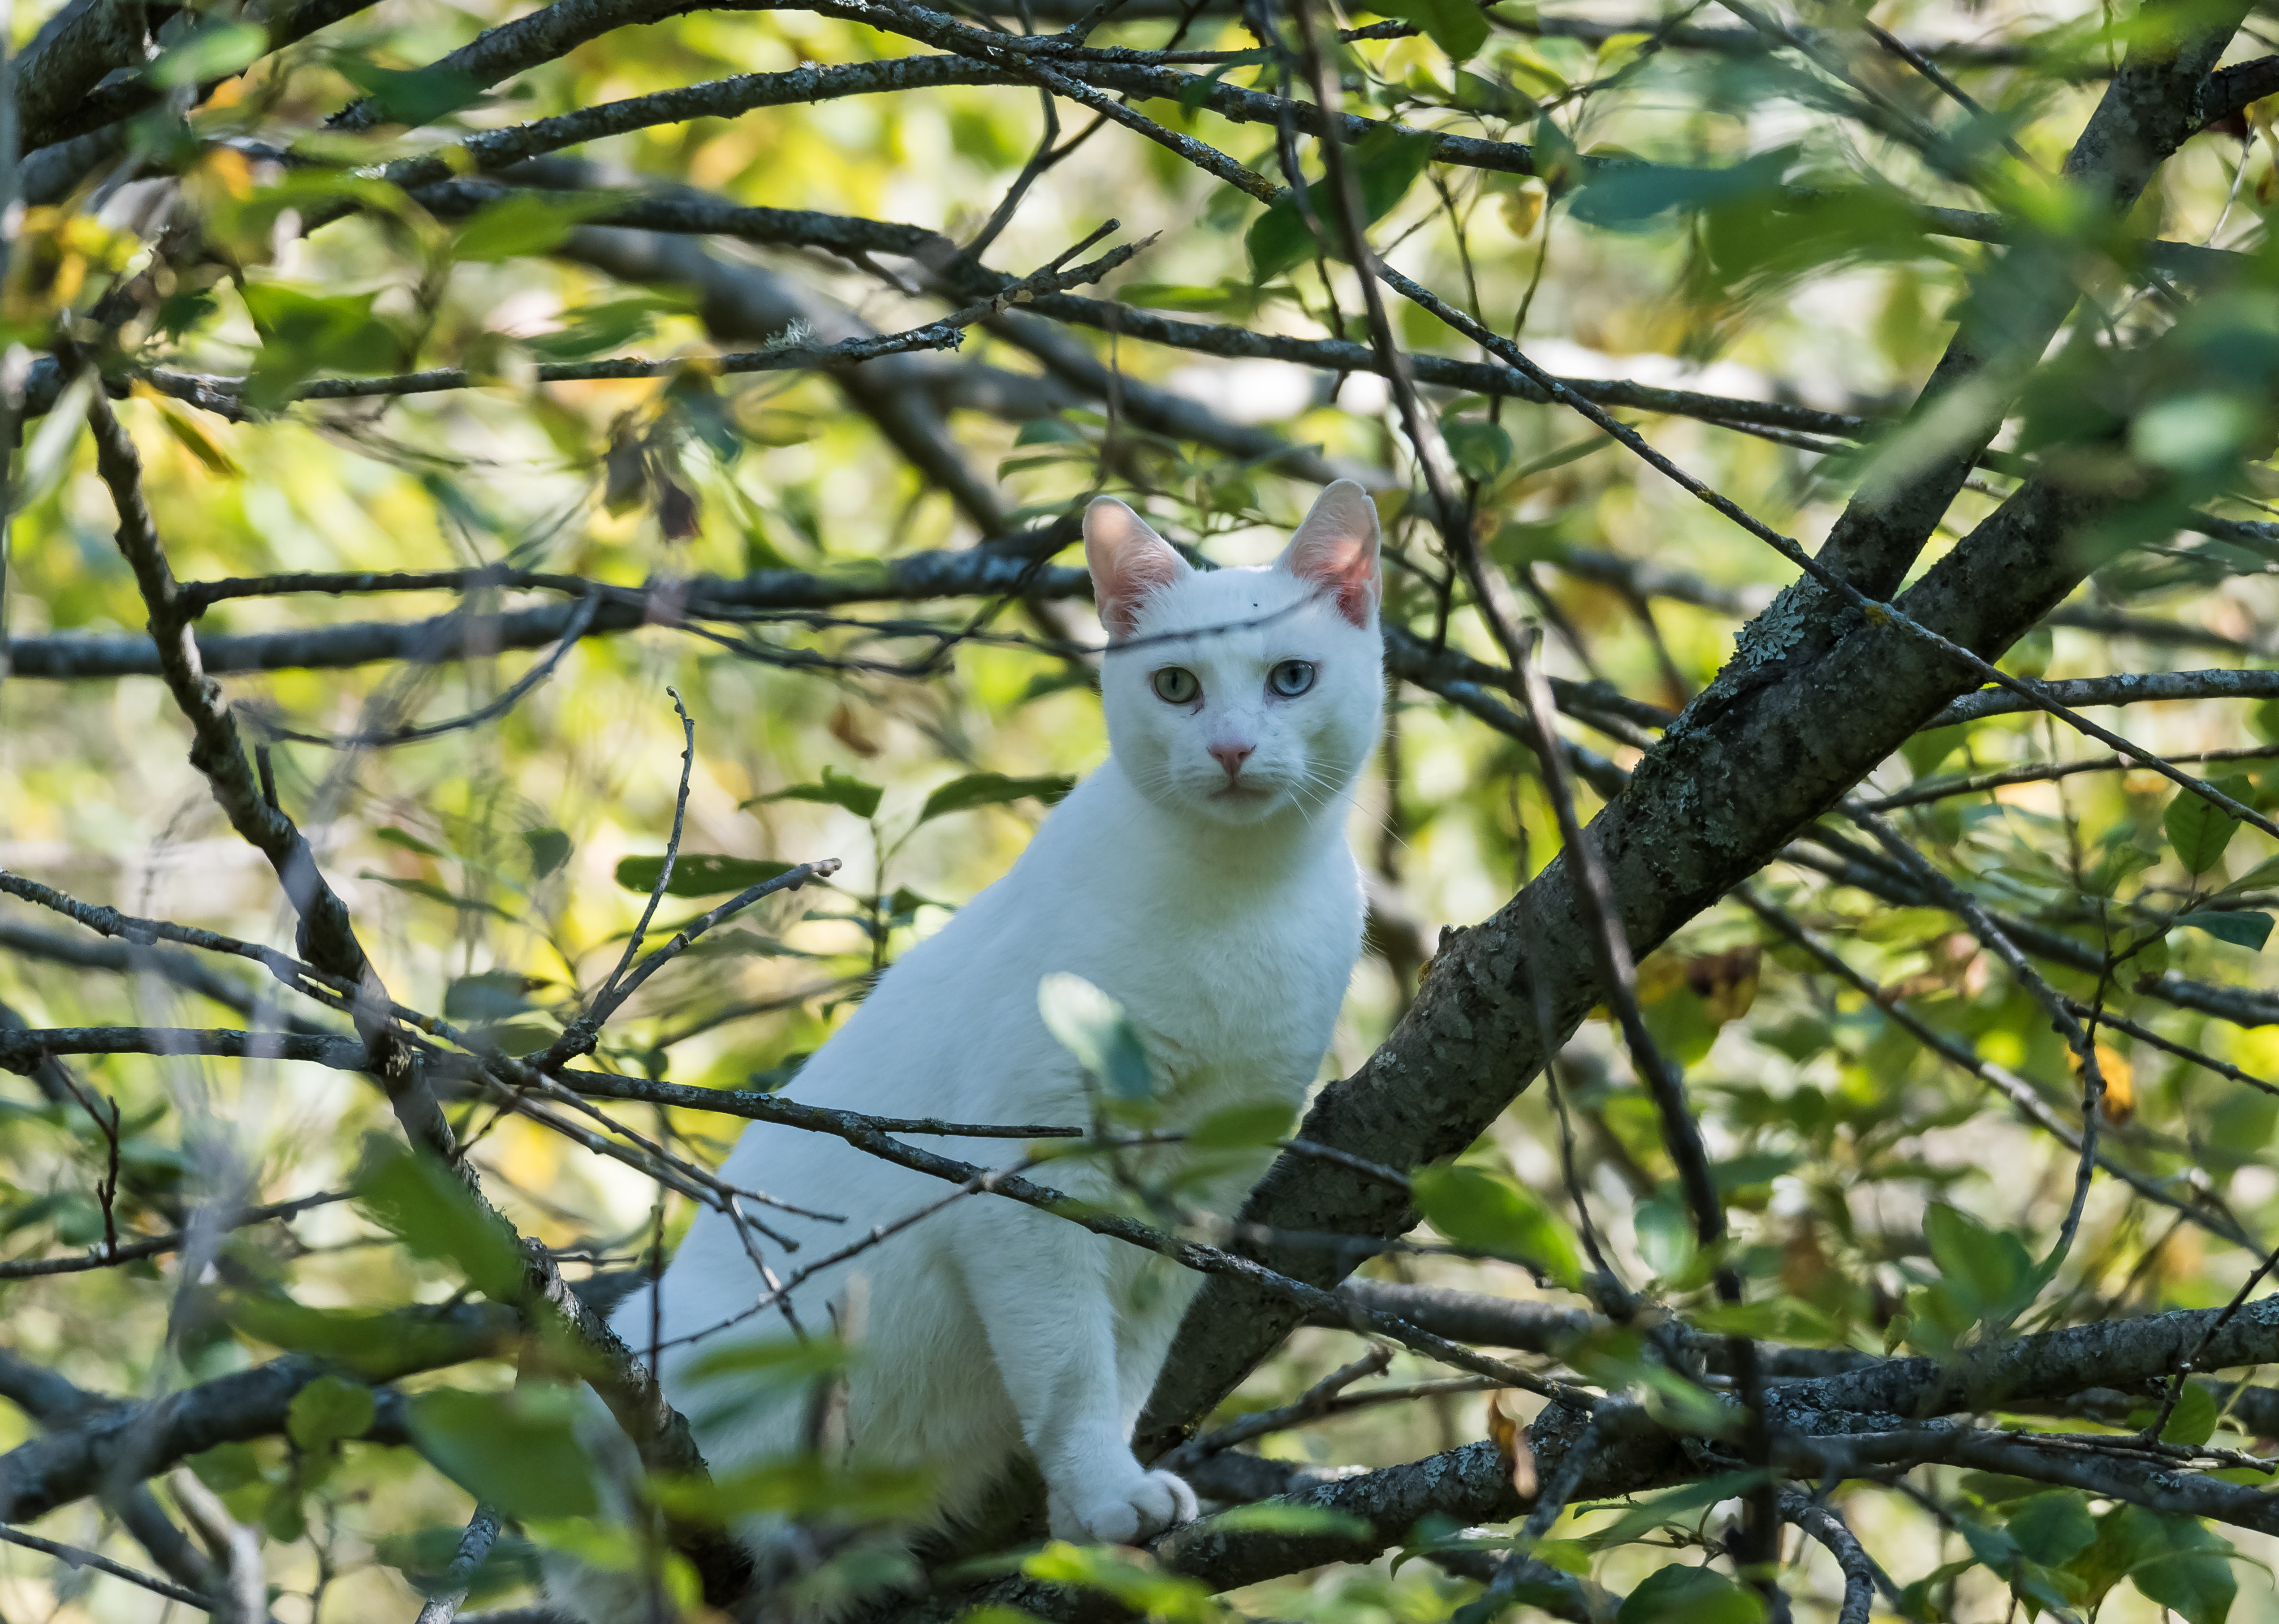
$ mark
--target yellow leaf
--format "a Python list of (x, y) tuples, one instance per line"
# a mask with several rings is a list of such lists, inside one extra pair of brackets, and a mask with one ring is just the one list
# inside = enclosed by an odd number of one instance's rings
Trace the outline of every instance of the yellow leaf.
[[(2106, 1122), (2115, 1126), (2124, 1124), (2133, 1118), (2135, 1107), (2133, 1068), (2128, 1059), (2117, 1050), (2101, 1042), (2095, 1045), (2098, 1069), (2105, 1085), (2099, 1109)], [(2079, 1054), (2068, 1051), (2068, 1059), (2075, 1075), (2079, 1077), (2082, 1069)]]
[(1539, 183), (1531, 181), (1522, 188), (1499, 195), (1499, 205), (1505, 224), (1515, 236), (1523, 239), (1531, 236), (1542, 217), (1547, 190)]

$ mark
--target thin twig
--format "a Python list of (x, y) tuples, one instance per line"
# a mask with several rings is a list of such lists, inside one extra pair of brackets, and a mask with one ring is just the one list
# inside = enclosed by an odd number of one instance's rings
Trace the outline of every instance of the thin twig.
[(43, 1538), (0, 1524), (0, 1540), (47, 1554), (73, 1567), (90, 1567), (128, 1582), (166, 1598), (210, 1613), (217, 1609), (211, 1598), (164, 1579), (141, 1572), (92, 1551)]
[(1511, 341), (1485, 327), (1392, 267), (1379, 264), (1378, 275), (1391, 287), (1526, 376), (1559, 403), (1580, 413), (1689, 493), (1769, 545), (1792, 564), (1866, 617), (1872, 625), (1893, 625), (1973, 672), (1982, 682), (2000, 686), (2081, 732), (2129, 755), (2241, 821), (2279, 839), (2279, 823), (2200, 779), (2181, 772), (2155, 754), (2094, 723), (2050, 696), (2042, 684), (2015, 678), (1884, 601), (1872, 597), (1805, 551), (1794, 540), (1774, 530), (1655, 450), (1640, 434), (1539, 368)]

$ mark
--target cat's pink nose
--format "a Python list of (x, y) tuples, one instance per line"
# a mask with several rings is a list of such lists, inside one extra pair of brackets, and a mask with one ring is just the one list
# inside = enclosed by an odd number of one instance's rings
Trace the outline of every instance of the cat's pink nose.
[(1232, 781), (1238, 776), (1242, 767), (1255, 749), (1255, 745), (1218, 744), (1209, 747), (1209, 752), (1220, 764)]

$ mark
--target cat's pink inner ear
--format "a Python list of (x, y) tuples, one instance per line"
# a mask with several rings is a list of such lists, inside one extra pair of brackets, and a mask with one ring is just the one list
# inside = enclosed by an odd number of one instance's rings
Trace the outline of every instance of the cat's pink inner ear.
[(1173, 582), (1188, 572), (1190, 566), (1128, 506), (1115, 498), (1096, 498), (1086, 509), (1084, 524), (1086, 559), (1093, 578), (1101, 623), (1115, 641), (1133, 636), (1141, 607), (1149, 593)]
[(1356, 627), (1367, 627), (1381, 599), (1382, 585), (1379, 558), (1379, 528), (1377, 510), (1365, 490), (1355, 481), (1341, 479), (1328, 485), (1294, 534), (1278, 565), (1302, 580), (1312, 582), (1332, 594), (1341, 614)]

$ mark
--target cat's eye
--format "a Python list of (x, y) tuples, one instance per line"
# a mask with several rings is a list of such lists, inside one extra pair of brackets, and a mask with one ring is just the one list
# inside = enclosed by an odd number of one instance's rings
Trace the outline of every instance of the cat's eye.
[(1169, 703), (1181, 705), (1193, 703), (1200, 695), (1200, 682), (1193, 673), (1183, 668), (1170, 667), (1155, 671), (1151, 680), (1153, 690), (1157, 697)]
[(1268, 685), (1272, 693), (1287, 698), (1301, 695), (1313, 686), (1316, 677), (1316, 670), (1314, 664), (1304, 661), (1290, 660), (1278, 663), (1269, 673)]

